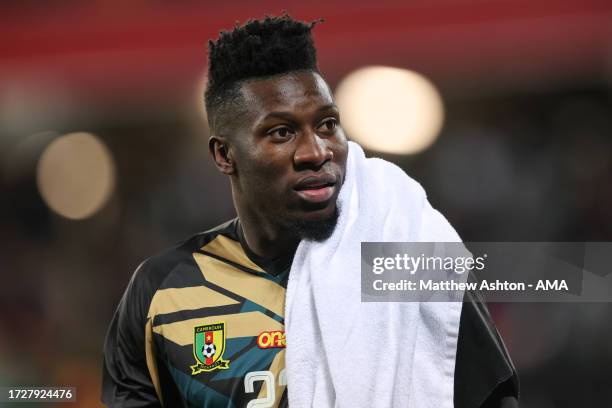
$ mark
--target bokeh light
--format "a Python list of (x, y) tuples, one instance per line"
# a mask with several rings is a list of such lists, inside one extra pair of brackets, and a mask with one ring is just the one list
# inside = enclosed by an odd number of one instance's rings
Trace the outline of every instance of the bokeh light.
[(102, 208), (112, 194), (115, 184), (115, 168), (113, 158), (109, 150), (95, 135), (88, 133), (71, 133), (60, 137), (51, 143), (42, 154), (37, 167), (37, 183), (39, 191), (47, 205), (55, 212), (67, 218), (76, 220), (90, 217)]
[(444, 112), (441, 97), (431, 82), (421, 75), (410, 70), (389, 67), (373, 66), (359, 69), (348, 75), (338, 86), (336, 92), (336, 99), (342, 114), (342, 123), (349, 136), (367, 148), (385, 153), (408, 154), (418, 153), (429, 147), (437, 137), (443, 124)]

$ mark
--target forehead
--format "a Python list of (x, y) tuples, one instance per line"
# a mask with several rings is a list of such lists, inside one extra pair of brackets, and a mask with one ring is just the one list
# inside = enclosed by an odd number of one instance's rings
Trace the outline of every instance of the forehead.
[(241, 87), (241, 93), (253, 119), (273, 111), (294, 112), (306, 112), (310, 109), (315, 109), (319, 106), (333, 104), (333, 97), (327, 84), (318, 73), (308, 72), (301, 72), (281, 75), (269, 78), (253, 80), (244, 83)]

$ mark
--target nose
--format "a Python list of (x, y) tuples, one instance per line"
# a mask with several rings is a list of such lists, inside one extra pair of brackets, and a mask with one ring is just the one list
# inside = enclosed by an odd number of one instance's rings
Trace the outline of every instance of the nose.
[(296, 167), (309, 167), (320, 168), (325, 163), (333, 159), (333, 153), (327, 144), (327, 140), (318, 136), (315, 132), (306, 132), (299, 136), (299, 141), (294, 156), (294, 160)]

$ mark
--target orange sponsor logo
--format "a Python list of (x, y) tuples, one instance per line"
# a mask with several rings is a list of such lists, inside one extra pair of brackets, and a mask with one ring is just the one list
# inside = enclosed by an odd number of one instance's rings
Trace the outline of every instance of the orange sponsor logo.
[(274, 348), (286, 348), (286, 339), (284, 331), (266, 331), (259, 334), (257, 338), (257, 343), (258, 347), (263, 349)]

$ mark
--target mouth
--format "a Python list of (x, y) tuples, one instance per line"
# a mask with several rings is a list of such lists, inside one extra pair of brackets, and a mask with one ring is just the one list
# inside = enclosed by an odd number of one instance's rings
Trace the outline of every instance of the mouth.
[(319, 176), (313, 176), (307, 177), (299, 181), (294, 187), (294, 189), (301, 198), (312, 203), (322, 203), (328, 201), (334, 194), (336, 183), (336, 177), (331, 174), (326, 174)]

